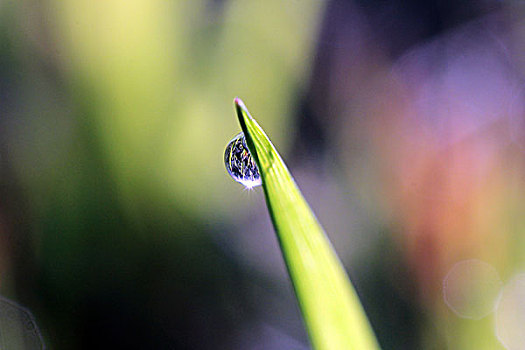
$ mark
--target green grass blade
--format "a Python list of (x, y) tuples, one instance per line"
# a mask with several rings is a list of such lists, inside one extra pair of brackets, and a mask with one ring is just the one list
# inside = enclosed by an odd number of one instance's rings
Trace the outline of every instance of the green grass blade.
[(373, 332), (356, 294), (346, 274), (342, 265), (328, 239), (277, 151), (260, 126), (251, 116), (241, 100), (236, 97), (235, 105), (240, 124), (246, 138), (248, 147), (259, 168), (267, 204), (304, 319), (313, 347), (318, 350), (366, 350), (379, 348)]

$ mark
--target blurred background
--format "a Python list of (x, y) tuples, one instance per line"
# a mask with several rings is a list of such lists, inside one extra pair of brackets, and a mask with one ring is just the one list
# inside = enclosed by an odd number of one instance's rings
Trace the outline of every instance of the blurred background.
[(0, 295), (31, 310), (48, 349), (309, 349), (308, 341), (260, 189), (246, 190), (227, 175), (222, 158), (227, 143), (239, 130), (231, 100), (239, 95), (275, 144), (330, 237), (357, 290), (383, 349), (525, 349), (525, 3), (517, 0), (104, 0), (0, 0)]

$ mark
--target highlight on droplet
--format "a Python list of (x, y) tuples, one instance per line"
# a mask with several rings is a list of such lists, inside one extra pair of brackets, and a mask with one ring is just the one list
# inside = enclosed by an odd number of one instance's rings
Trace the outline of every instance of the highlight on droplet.
[(498, 339), (506, 349), (512, 350), (525, 349), (525, 274), (523, 273), (515, 276), (503, 289), (499, 298), (496, 311), (495, 324), (496, 335)]
[(501, 288), (502, 284), (499, 274), (493, 266), (480, 260), (474, 259), (457, 262), (448, 272), (443, 281), (443, 295), (446, 305), (459, 317), (471, 319), (480, 319), (490, 314), (494, 311)]

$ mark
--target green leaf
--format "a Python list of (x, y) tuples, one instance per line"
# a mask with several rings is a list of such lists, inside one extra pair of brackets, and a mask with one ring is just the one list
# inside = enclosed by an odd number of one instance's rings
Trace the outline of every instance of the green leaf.
[(241, 127), (245, 135), (248, 147), (259, 168), (268, 208), (303, 316), (312, 345), (317, 350), (358, 350), (379, 349), (378, 344), (354, 289), (351, 284), (342, 265), (322, 228), (308, 205), (283, 161), (273, 145), (257, 122), (253, 119), (240, 99), (236, 98), (234, 102)]

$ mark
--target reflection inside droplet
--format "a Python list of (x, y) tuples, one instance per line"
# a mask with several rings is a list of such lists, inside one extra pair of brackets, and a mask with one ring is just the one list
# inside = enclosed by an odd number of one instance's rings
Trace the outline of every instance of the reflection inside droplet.
[(224, 158), (226, 169), (233, 179), (248, 188), (252, 188), (261, 185), (260, 175), (257, 167), (250, 153), (246, 144), (246, 139), (243, 133), (241, 132), (230, 141), (226, 148)]
[(28, 310), (9, 300), (0, 296), (0, 339), (1, 349), (14, 349), (29, 350), (44, 349), (45, 347), (40, 333), (32, 314)]
[(480, 319), (493, 312), (502, 283), (498, 274), (494, 267), (487, 263), (476, 259), (472, 259), (459, 262), (453, 266), (446, 276), (443, 283), (443, 293), (444, 299), (449, 308), (460, 317), (474, 319)]
[(504, 287), (499, 300), (496, 312), (496, 335), (500, 342), (508, 349), (512, 350), (525, 348), (525, 334), (524, 330), (525, 324), (525, 274), (519, 274), (509, 283)]

